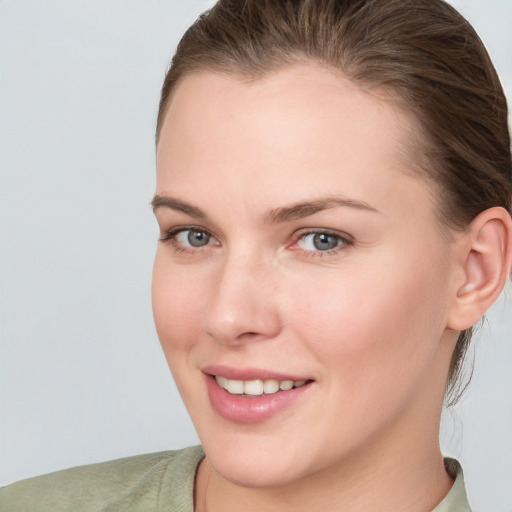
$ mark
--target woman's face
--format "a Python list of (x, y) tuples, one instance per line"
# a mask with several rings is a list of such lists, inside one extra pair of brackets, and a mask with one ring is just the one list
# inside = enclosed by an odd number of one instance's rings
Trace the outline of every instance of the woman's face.
[(457, 277), (454, 248), (441, 233), (435, 216), (431, 188), (408, 168), (404, 147), (412, 127), (407, 117), (390, 103), (361, 91), (338, 74), (313, 64), (287, 68), (253, 81), (205, 72), (189, 75), (176, 89), (163, 126), (157, 152), (157, 188), (154, 206), (161, 233), (154, 269), (153, 302), (156, 326), (168, 363), (211, 463), (223, 477), (250, 487), (283, 484), (317, 472), (338, 468), (389, 453), (399, 454), (426, 440), (437, 443), (437, 423), (455, 334), (446, 328)]

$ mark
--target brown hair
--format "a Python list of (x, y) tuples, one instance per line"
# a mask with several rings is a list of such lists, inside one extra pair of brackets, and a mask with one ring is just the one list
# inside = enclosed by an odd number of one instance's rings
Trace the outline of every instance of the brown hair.
[[(502, 206), (511, 212), (512, 188), (512, 169), (506, 100), (498, 77), (484, 46), (473, 28), (458, 12), (442, 0), (220, 0), (212, 9), (202, 14), (181, 39), (162, 88), (156, 135), (157, 142), (170, 98), (178, 82), (194, 71), (206, 70), (257, 78), (272, 70), (299, 62), (315, 61), (337, 69), (361, 87), (384, 91), (418, 122), (421, 134), (416, 142), (414, 167), (434, 183), (441, 225), (463, 231), (479, 213), (493, 206)], [(452, 404), (462, 393), (456, 391), (472, 329), (460, 333), (451, 361), (447, 390)]]

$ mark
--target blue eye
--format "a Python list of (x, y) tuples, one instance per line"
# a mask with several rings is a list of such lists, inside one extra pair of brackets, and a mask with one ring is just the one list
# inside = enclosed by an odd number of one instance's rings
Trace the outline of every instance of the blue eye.
[(202, 247), (209, 244), (211, 238), (209, 234), (203, 231), (192, 229), (181, 231), (176, 237), (177, 240), (184, 245), (189, 245), (192, 247)]
[(197, 229), (183, 229), (183, 230), (173, 235), (173, 237), (177, 243), (185, 247), (191, 247), (198, 248), (203, 247), (209, 244), (211, 240), (210, 234), (204, 231)]
[(320, 252), (332, 251), (342, 246), (350, 245), (350, 241), (338, 234), (326, 232), (313, 232), (304, 234), (299, 238), (297, 244), (299, 248), (305, 251)]
[(176, 249), (189, 250), (199, 249), (206, 246), (218, 244), (218, 242), (206, 231), (202, 229), (194, 227), (182, 227), (173, 229), (161, 235), (160, 241), (169, 241)]

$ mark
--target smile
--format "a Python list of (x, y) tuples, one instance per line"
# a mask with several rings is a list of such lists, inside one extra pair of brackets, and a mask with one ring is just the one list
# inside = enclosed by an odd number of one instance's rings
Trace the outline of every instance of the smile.
[(238, 424), (256, 424), (264, 422), (292, 407), (298, 407), (303, 401), (302, 397), (310, 396), (315, 388), (316, 381), (301, 375), (291, 375), (263, 369), (253, 368), (235, 368), (222, 365), (212, 365), (203, 368), (204, 379), (210, 404), (214, 411), (224, 419)]
[(263, 379), (247, 380), (239, 380), (229, 379), (225, 377), (216, 375), (215, 379), (218, 385), (229, 393), (235, 395), (259, 396), (276, 393), (280, 391), (288, 391), (294, 388), (298, 388), (306, 384), (306, 380), (300, 380), (296, 381), (290, 380)]

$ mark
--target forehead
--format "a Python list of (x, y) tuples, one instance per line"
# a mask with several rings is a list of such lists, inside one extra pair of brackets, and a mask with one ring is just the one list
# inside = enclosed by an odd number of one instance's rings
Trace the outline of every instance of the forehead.
[(169, 192), (176, 188), (193, 190), (199, 178), (222, 186), (224, 193), (271, 196), (279, 193), (283, 200), (295, 201), (301, 184), (314, 185), (316, 195), (332, 192), (331, 187), (340, 187), (339, 192), (359, 196), (364, 193), (369, 200), (375, 191), (402, 186), (411, 168), (406, 149), (411, 143), (414, 124), (404, 112), (383, 96), (364, 91), (346, 78), (341, 72), (316, 64), (304, 64), (282, 69), (253, 80), (209, 72), (196, 72), (183, 79), (174, 92), (165, 117), (157, 150), (157, 189)]
[[(409, 128), (415, 121), (402, 109), (398, 108), (399, 101), (392, 101), (393, 96), (379, 89), (364, 89), (350, 81), (341, 71), (314, 62), (285, 66), (257, 77), (248, 77), (244, 75), (218, 73), (210, 71), (197, 71), (187, 75), (178, 82), (172, 94), (163, 123), (164, 128), (179, 115), (181, 123), (185, 120), (193, 121), (192, 116), (199, 115), (209, 117), (211, 121), (225, 121), (229, 118), (251, 116), (253, 121), (257, 121), (270, 111), (274, 111), (275, 115), (273, 122), (277, 122), (277, 115), (281, 114), (282, 120), (286, 121), (285, 114), (291, 121), (294, 113), (302, 116), (302, 122), (318, 120), (317, 113), (323, 115), (323, 122), (328, 123), (337, 120), (353, 124), (359, 121), (366, 123), (371, 122), (377, 130), (382, 121), (389, 126), (389, 122), (402, 124), (402, 128)], [(326, 117), (325, 109), (330, 110), (332, 115)]]

